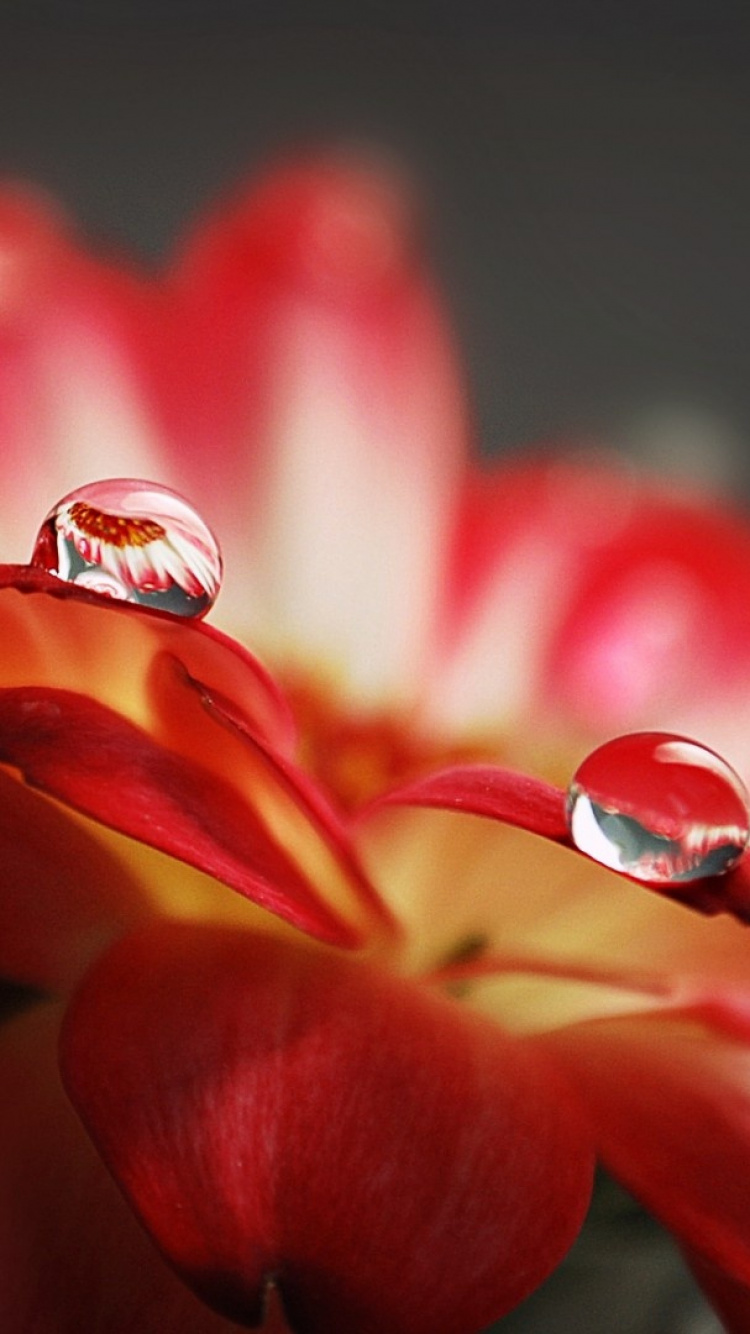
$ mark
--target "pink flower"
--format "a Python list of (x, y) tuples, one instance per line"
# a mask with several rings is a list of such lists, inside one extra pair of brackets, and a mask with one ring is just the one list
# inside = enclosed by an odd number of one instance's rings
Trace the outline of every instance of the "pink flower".
[[(594, 1150), (673, 1229), (732, 1328), (747, 1328), (750, 1240), (743, 1186), (750, 1153), (745, 1069), (750, 1051), (745, 870), (657, 895), (571, 850), (562, 789), (587, 751), (614, 733), (646, 727), (697, 736), (750, 775), (744, 732), (750, 652), (750, 534), (742, 521), (602, 461), (551, 458), (483, 473), (467, 459), (463, 392), (438, 299), (423, 266), (412, 205), (392, 176), (325, 159), (281, 167), (204, 224), (159, 281), (89, 257), (45, 206), (17, 191), (0, 202), (0, 425), (10, 486), (4, 555), (24, 560), (45, 512), (68, 491), (101, 476), (151, 477), (188, 495), (222, 539), (227, 579), (214, 617), (271, 666), (205, 624), (111, 600), (18, 565), (4, 567), (0, 605), (4, 650), (0, 696), (4, 893), (0, 899), (0, 968), (53, 997), (3, 1028), (0, 1325), (11, 1334), (176, 1329), (203, 1334), (259, 1321), (274, 1283), (296, 1334), (345, 1328), (355, 1334), (472, 1334), (522, 1299), (563, 1256), (586, 1209)], [(63, 1080), (97, 1148), (93, 1150), (58, 1083), (55, 1052), (61, 1022)], [(149, 1243), (105, 1174), (102, 1159), (172, 1268)], [(127, 582), (136, 566), (113, 553), (108, 576)]]

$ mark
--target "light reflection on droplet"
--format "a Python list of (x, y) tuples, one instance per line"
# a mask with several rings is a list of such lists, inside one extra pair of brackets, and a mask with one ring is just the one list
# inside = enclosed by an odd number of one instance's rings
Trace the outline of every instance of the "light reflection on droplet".
[(222, 561), (217, 539), (190, 504), (174, 491), (155, 483), (131, 479), (110, 479), (89, 484), (65, 496), (46, 516), (37, 537), (30, 562), (64, 580), (111, 598), (128, 601), (187, 617), (203, 617), (214, 603), (221, 585)]
[(656, 884), (683, 883), (725, 873), (735, 865), (745, 850), (750, 834), (749, 797), (739, 777), (722, 758), (696, 741), (666, 733), (643, 732), (612, 739), (590, 754), (577, 769), (568, 790), (568, 816), (572, 839), (577, 848), (602, 864), (645, 882)]

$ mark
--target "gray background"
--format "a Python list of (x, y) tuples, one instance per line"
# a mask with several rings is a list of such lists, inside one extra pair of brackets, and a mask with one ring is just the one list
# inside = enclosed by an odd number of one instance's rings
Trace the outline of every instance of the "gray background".
[[(678, 469), (697, 469), (707, 481), (750, 482), (750, 263), (750, 53), (741, 4), (522, 2), (402, 4), (194, 0), (106, 4), (0, 0), (0, 174), (31, 178), (60, 196), (90, 236), (132, 249), (156, 264), (185, 219), (226, 185), (291, 143), (318, 137), (391, 149), (414, 171), (429, 204), (435, 258), (467, 357), (479, 442), (488, 452), (557, 437), (579, 440), (602, 436)], [(537, 1329), (547, 1334), (706, 1334), (716, 1327), (685, 1287), (666, 1239), (606, 1181), (589, 1225), (569, 1264), (533, 1302), (501, 1325), (508, 1334)]]
[(475, 4), (301, 0), (101, 0), (0, 0), (0, 171), (30, 176), (61, 195), (88, 231), (156, 258), (200, 203), (283, 146), (318, 135), (394, 149), (416, 174), (430, 206), (435, 254), (467, 356), (479, 441), (493, 450), (556, 436), (624, 438), (647, 449), (679, 437), (689, 458), (694, 437), (742, 462), (750, 432), (750, 268), (746, 255), (750, 229), (750, 52), (742, 4), (524, 0)]

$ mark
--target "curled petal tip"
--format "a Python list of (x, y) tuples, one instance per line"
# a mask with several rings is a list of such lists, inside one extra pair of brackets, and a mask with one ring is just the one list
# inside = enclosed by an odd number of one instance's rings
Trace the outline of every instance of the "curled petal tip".
[(382, 809), (400, 806), (423, 806), (483, 816), (542, 835), (554, 841), (570, 844), (565, 807), (565, 794), (559, 789), (543, 781), (518, 772), (489, 765), (476, 764), (455, 767), (435, 772), (402, 787), (388, 791), (360, 811), (359, 818), (366, 818)]
[[(413, 806), (479, 816), (517, 827), (559, 843), (582, 856), (601, 862), (599, 857), (593, 856), (571, 836), (566, 793), (543, 780), (492, 765), (466, 765), (438, 771), (406, 785), (383, 793), (358, 811), (355, 820), (363, 822), (389, 809)], [(629, 875), (623, 868), (619, 872), (642, 888), (659, 894), (705, 915), (728, 914), (743, 924), (750, 925), (750, 859), (746, 857), (728, 873), (712, 875), (686, 882), (678, 878), (671, 881), (657, 882)]]
[[(268, 172), (246, 197), (238, 196), (230, 213), (225, 210), (199, 235), (197, 253), (206, 258), (213, 248), (214, 230), (221, 243), (218, 252), (243, 267), (243, 255), (260, 274), (299, 285), (322, 297), (359, 301), (376, 296), (383, 286), (402, 273), (411, 254), (415, 230), (415, 201), (404, 174), (372, 153), (340, 151), (300, 156)], [(184, 260), (190, 266), (192, 253), (189, 249)]]

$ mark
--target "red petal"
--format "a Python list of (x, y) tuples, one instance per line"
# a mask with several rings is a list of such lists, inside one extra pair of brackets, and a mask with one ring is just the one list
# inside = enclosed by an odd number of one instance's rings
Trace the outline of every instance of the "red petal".
[(296, 1334), (383, 1334), (467, 1334), (502, 1314), (542, 1279), (575, 1236), (590, 1190), (590, 1154), (577, 1110), (551, 1068), (489, 1024), (460, 1010), (456, 1004), (327, 951), (249, 935), (169, 926), (123, 940), (88, 976), (69, 1013), (63, 1040), (65, 1082), (109, 1165), (162, 1248), (203, 1297), (234, 1319), (254, 1320), (265, 1278), (275, 1273)]
[[(74, 593), (70, 587), (50, 579), (55, 597), (7, 587), (0, 596), (0, 625), (9, 648), (0, 671), (6, 689), (0, 692), (0, 754), (34, 785), (116, 829), (207, 871), (308, 931), (343, 944), (359, 942), (365, 932), (387, 921), (387, 915), (366, 881), (335, 818), (291, 764), (278, 757), (267, 741), (289, 742), (289, 717), (277, 690), (250, 656), (216, 633), (164, 616)], [(18, 587), (34, 587), (34, 578), (16, 577)], [(88, 694), (78, 693), (83, 678)]]
[(57, 1012), (46, 1007), (0, 1028), (0, 1143), (0, 1327), (5, 1334), (164, 1334), (229, 1334), (237, 1328), (209, 1311), (177, 1280), (138, 1225), (89, 1142), (63, 1092), (56, 1066)]
[[(149, 735), (84, 695), (32, 687), (0, 691), (0, 760), (19, 769), (27, 783), (108, 826), (197, 867), (306, 931), (341, 944), (359, 943), (359, 935), (332, 910), (316, 890), (314, 883), (274, 835), (273, 822), (264, 819), (263, 806), (278, 796), (267, 782), (254, 807), (229, 783), (202, 767), (153, 742)], [(309, 844), (315, 843), (315, 832), (309, 828)]]
[(145, 887), (123, 861), (111, 853), (66, 813), (40, 798), (6, 774), (0, 774), (0, 976), (52, 991), (70, 988), (91, 960), (114, 936), (152, 911)]
[(750, 1220), (747, 1184), (750, 1174), (750, 1034), (746, 1017), (738, 1010), (649, 1014), (606, 1020), (561, 1030), (545, 1039), (544, 1045), (561, 1055), (591, 1108), (601, 1153), (608, 1167), (685, 1243), (744, 1284), (750, 1284)]
[(552, 840), (571, 845), (565, 810), (565, 793), (544, 781), (523, 774), (489, 765), (454, 766), (431, 774), (401, 788), (390, 790), (361, 810), (359, 818), (365, 818), (384, 807), (404, 805), (432, 807), (488, 817), (544, 836)]
[(722, 1322), (722, 1326), (728, 1334), (746, 1334), (750, 1326), (750, 1285), (739, 1282), (695, 1251), (683, 1247), (687, 1260), (698, 1282), (720, 1317)]

